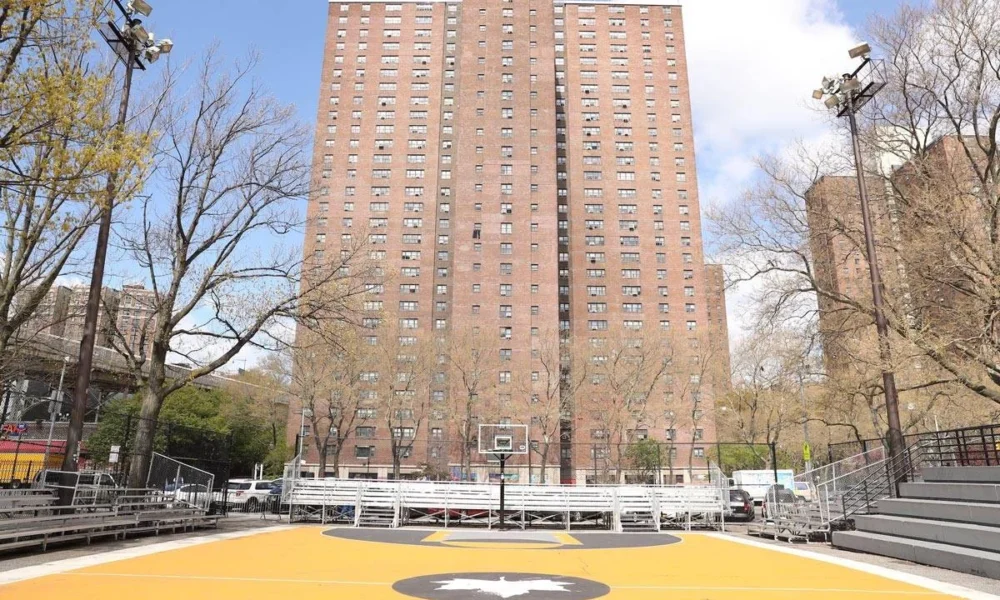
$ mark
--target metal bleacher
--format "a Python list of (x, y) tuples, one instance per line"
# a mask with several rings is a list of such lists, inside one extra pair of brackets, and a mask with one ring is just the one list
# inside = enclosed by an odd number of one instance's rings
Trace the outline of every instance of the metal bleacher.
[(34, 489), (0, 490), (0, 553), (37, 547), (45, 551), (51, 543), (86, 542), (104, 538), (121, 539), (143, 533), (175, 532), (216, 525), (218, 516), (206, 514), (206, 510), (177, 501), (172, 494), (153, 489), (130, 489), (120, 488), (106, 489), (99, 495), (83, 495), (91, 501), (66, 505), (59, 504), (59, 490), (50, 488)]
[[(363, 480), (290, 478), (285, 481), (283, 504), (287, 505), (291, 520), (343, 521), (356, 526), (398, 527), (409, 524), (475, 525), (493, 527), (500, 518), (500, 488), (497, 484), (453, 482)], [(520, 485), (508, 484), (505, 488), (504, 514), (507, 520), (521, 527), (595, 527), (621, 531), (657, 531), (666, 526), (689, 528), (701, 524), (713, 527), (722, 523), (728, 497), (720, 488), (708, 486), (647, 486), (631, 485), (609, 486)]]

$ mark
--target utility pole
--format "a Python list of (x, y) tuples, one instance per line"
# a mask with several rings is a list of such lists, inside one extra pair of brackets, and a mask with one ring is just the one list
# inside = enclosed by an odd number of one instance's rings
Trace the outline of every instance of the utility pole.
[[(43, 470), (48, 469), (48, 461), (54, 433), (54, 426), (58, 410), (62, 403), (62, 392), (66, 368), (70, 360), (69, 356), (64, 357), (58, 386), (55, 398), (50, 402), (49, 409), (50, 422), (42, 466)], [(65, 447), (64, 452), (69, 449)]]
[[(103, 287), (105, 266), (112, 222), (112, 212), (118, 186), (118, 171), (112, 171), (108, 176), (102, 205), (100, 209), (100, 219), (84, 321), (83, 332), (80, 344), (72, 407), (62, 467), (62, 471), (76, 471), (78, 467), (78, 450), (82, 436), (84, 417), (86, 413)], [(148, 16), (153, 8), (143, 0), (132, 0), (123, 6), (120, 0), (113, 1), (125, 19), (124, 27), (120, 28), (111, 20), (100, 33), (126, 68), (114, 135), (121, 136), (125, 134), (132, 81), (134, 69), (146, 70), (144, 62), (154, 62), (160, 55), (169, 53), (174, 45), (169, 39), (164, 39), (155, 45), (152, 35), (147, 32), (137, 14)]]
[[(889, 456), (895, 460), (906, 450), (899, 413), (898, 394), (891, 362), (892, 358), (888, 322), (885, 311), (883, 296), (884, 288), (877, 257), (874, 230), (864, 172), (864, 166), (856, 115), (886, 84), (875, 77), (875, 62), (870, 58), (871, 50), (868, 44), (862, 44), (848, 51), (851, 59), (862, 58), (862, 63), (854, 72), (831, 78), (824, 77), (820, 88), (813, 92), (813, 98), (819, 100), (825, 98), (827, 108), (837, 111), (837, 115), (848, 119), (854, 157), (865, 241), (866, 255), (869, 266), (874, 317), (878, 338), (880, 359), (887, 417)], [(861, 73), (867, 68), (869, 73), (863, 78)]]

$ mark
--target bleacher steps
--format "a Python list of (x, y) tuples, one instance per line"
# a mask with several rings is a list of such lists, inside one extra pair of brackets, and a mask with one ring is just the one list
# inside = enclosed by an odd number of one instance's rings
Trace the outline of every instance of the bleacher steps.
[(944, 500), (935, 500), (912, 498), (886, 498), (878, 501), (878, 514), (946, 521), (976, 523), (989, 526), (1000, 527), (1000, 504), (963, 502), (956, 502)]
[(1000, 484), (994, 483), (964, 483), (942, 482), (909, 482), (900, 484), (900, 495), (905, 498), (935, 499), (940, 500), (959, 501), (981, 503), (1000, 503)]
[(1000, 554), (986, 551), (923, 540), (905, 538), (863, 531), (833, 532), (833, 543), (836, 547), (885, 556), (981, 576), (1000, 579)]
[(935, 542), (990, 551), (1000, 549), (1000, 528), (972, 523), (953, 522), (927, 519), (878, 514), (876, 515), (855, 515), (856, 528), (860, 531)]
[(833, 543), (837, 547), (873, 553), (973, 574), (1000, 579), (1000, 468), (988, 466), (969, 467), (925, 467), (920, 471), (924, 481), (900, 483), (899, 497), (880, 499), (873, 514), (853, 516), (856, 532), (834, 532)]
[(621, 530), (624, 532), (655, 532), (657, 529), (654, 514), (650, 511), (639, 511), (637, 512), (625, 512), (620, 515)]
[(980, 483), (1000, 483), (1000, 466), (971, 466), (969, 467), (924, 467), (921, 471), (924, 482)]
[(358, 526), (365, 527), (393, 527), (394, 523), (394, 509), (388, 506), (370, 505), (363, 505), (358, 518)]

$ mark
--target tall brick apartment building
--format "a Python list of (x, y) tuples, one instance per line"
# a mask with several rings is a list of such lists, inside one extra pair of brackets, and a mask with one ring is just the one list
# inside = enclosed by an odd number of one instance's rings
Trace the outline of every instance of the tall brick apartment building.
[[(597, 369), (562, 408), (560, 440), (544, 465), (548, 480), (579, 483), (601, 479), (624, 445), (647, 437), (663, 444), (661, 481), (702, 481), (715, 438), (712, 382), (703, 378), (712, 337), (726, 334), (710, 326), (681, 8), (657, 3), (530, 0), (463, 1), (459, 2), (330, 1), (315, 145), (314, 174), (318, 195), (312, 200), (305, 253), (321, 260), (364, 235), (370, 253), (391, 276), (387, 284), (372, 287), (372, 307), (413, 334), (445, 343), (469, 332), (498, 338), (500, 359), (490, 395), (505, 420), (532, 425), (539, 420), (528, 408), (504, 408), (514, 396), (534, 393), (513, 384), (527, 375), (536, 386), (543, 348), (561, 348), (564, 377), (572, 381), (575, 365), (607, 365), (610, 346), (633, 348), (641, 342), (661, 348), (663, 371), (650, 388), (630, 395), (626, 423), (619, 423), (617, 435), (600, 424), (609, 395)], [(411, 433), (418, 440), (404, 463), (404, 474), (416, 473), (427, 462), (454, 473), (457, 457), (439, 451), (436, 440), (455, 438), (442, 414), (449, 394), (447, 361), (441, 360), (430, 392), (437, 409)], [(388, 446), (349, 438), (343, 447), (339, 476), (388, 476)], [(363, 431), (370, 440), (390, 436), (373, 420)], [(299, 407), (292, 401), (289, 440), (298, 434)], [(529, 480), (527, 458), (513, 469), (520, 482)], [(538, 480), (540, 454), (532, 453), (531, 480)], [(492, 469), (481, 463), (473, 476), (481, 480)], [(306, 470), (317, 461), (314, 449), (305, 455)]]

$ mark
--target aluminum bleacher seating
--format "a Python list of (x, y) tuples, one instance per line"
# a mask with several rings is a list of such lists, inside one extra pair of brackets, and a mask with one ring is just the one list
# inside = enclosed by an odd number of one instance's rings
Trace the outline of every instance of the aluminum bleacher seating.
[[(594, 525), (616, 530), (659, 530), (665, 524), (689, 528), (700, 521), (712, 526), (721, 520), (727, 500), (719, 488), (704, 486), (597, 486), (505, 485), (505, 517), (521, 526), (557, 526), (567, 528)], [(395, 527), (411, 523), (478, 524), (490, 527), (498, 518), (500, 507), (500, 488), (497, 484), (417, 481), (374, 481), (331, 479), (289, 479), (285, 481), (283, 504), (287, 504), (293, 519), (317, 519), (325, 522), (332, 515), (351, 515), (355, 526), (372, 525)], [(643, 527), (631, 526), (641, 522)]]

